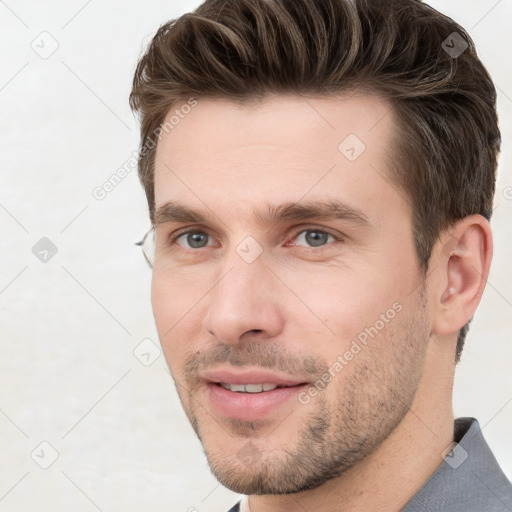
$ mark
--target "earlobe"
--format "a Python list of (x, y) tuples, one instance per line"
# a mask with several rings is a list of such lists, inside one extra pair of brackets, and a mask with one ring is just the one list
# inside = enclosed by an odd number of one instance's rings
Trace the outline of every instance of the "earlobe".
[(472, 317), (479, 303), (486, 284), (492, 258), (492, 235), (488, 221), (480, 215), (473, 215), (460, 220), (451, 228), (449, 232), (440, 237), (439, 243), (443, 244), (445, 250), (440, 252), (439, 263), (442, 273), (437, 294), (439, 298), (436, 307), (436, 314), (434, 319), (433, 332), (446, 335), (458, 332)]

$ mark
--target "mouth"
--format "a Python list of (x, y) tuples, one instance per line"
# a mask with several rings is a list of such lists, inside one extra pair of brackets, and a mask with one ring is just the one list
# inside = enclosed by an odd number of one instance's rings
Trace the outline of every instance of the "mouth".
[(259, 393), (271, 391), (275, 389), (289, 387), (295, 387), (293, 386), (286, 386), (278, 385), (270, 383), (256, 384), (238, 384), (222, 383), (222, 382), (217, 384), (230, 391), (240, 393)]
[[(214, 413), (222, 417), (247, 421), (256, 421), (268, 418), (273, 414), (277, 414), (285, 408), (309, 383), (304, 381), (277, 374), (259, 370), (240, 372), (235, 372), (230, 369), (206, 372), (202, 375), (203, 381), (206, 386), (207, 394), (207, 401)], [(296, 399), (295, 404), (300, 405)]]

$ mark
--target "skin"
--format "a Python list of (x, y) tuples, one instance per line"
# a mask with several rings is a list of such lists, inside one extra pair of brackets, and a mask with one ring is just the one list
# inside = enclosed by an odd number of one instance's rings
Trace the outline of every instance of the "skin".
[[(481, 298), (492, 257), (492, 240), (488, 222), (478, 215), (466, 217), (438, 238), (426, 277), (419, 266), (412, 239), (411, 204), (391, 178), (391, 145), (396, 121), (389, 105), (379, 97), (364, 95), (316, 98), (278, 95), (240, 105), (223, 99), (203, 100), (159, 142), (155, 166), (155, 209), (175, 200), (193, 209), (213, 211), (215, 218), (205, 223), (163, 222), (156, 227), (157, 244), (152, 281), (152, 304), (162, 347), (185, 411), (201, 441), (214, 474), (225, 486), (249, 496), (250, 511), (400, 511), (443, 461), (442, 454), (453, 440), (452, 392), (457, 332), (472, 316)], [(293, 398), (260, 421), (237, 421), (215, 413), (197, 373), (236, 360), (240, 369), (268, 367), (315, 382), (347, 350), (358, 335), (396, 305), (401, 308), (307, 404)], [(303, 220), (261, 225), (252, 216), (253, 210), (261, 211), (264, 204), (303, 203), (339, 199), (366, 215), (368, 226), (344, 220)], [(338, 148), (348, 134), (355, 134), (367, 148), (352, 162)], [(249, 264), (235, 250), (248, 235), (256, 240), (263, 252)], [(170, 236), (190, 229), (204, 231), (208, 246), (194, 249), (185, 235), (171, 243)], [(319, 247), (311, 247), (312, 231), (333, 234)]]

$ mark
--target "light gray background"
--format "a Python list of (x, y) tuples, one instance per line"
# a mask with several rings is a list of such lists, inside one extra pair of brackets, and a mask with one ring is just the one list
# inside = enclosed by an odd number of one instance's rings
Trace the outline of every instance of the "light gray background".
[[(48, 2), (0, 0), (0, 37), (2, 60), (0, 75), (2, 180), (0, 202), (1, 242), (0, 294), (2, 322), (0, 353), (0, 511), (187, 511), (226, 511), (236, 500), (236, 495), (220, 486), (210, 474), (199, 444), (183, 413), (162, 356), (146, 367), (132, 353), (144, 338), (158, 343), (150, 307), (150, 272), (134, 244), (149, 226), (144, 196), (134, 170), (101, 201), (91, 193), (129, 160), (138, 145), (138, 128), (127, 102), (136, 59), (160, 23), (196, 7), (198, 1), (145, 1), (53, 0)], [(468, 28), (498, 87), (504, 150), (501, 160), (494, 217), (495, 255), (489, 284), (471, 330), (461, 365), (457, 369), (454, 403), (456, 416), (477, 416), (505, 472), (512, 478), (512, 395), (510, 370), (512, 358), (512, 275), (510, 271), (512, 223), (511, 122), (512, 118), (511, 41), (512, 1), (436, 0), (432, 4)], [(59, 251), (45, 264), (31, 252), (41, 237), (48, 237)], [(141, 350), (143, 362), (158, 356), (158, 347), (146, 341)], [(58, 452), (58, 459), (46, 470), (55, 455), (45, 441)]]

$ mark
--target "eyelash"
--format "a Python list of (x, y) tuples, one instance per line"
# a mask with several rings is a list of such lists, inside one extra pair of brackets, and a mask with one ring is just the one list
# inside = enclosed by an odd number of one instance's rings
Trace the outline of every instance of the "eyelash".
[[(298, 230), (290, 240), (296, 240), (301, 233), (312, 232), (326, 234), (334, 238), (334, 242), (340, 242), (344, 240), (341, 236), (336, 235), (324, 229), (320, 229), (312, 227)], [(182, 237), (191, 233), (197, 233), (204, 234), (210, 237), (212, 236), (205, 230), (197, 229), (189, 229), (175, 233), (169, 237), (169, 241), (170, 245), (176, 245), (177, 240)], [(318, 247), (312, 246), (298, 246), (294, 244), (292, 246), (318, 251), (323, 249), (333, 242), (332, 241)], [(204, 246), (206, 247), (188, 249), (180, 246), (183, 250), (197, 252), (212, 246)]]

